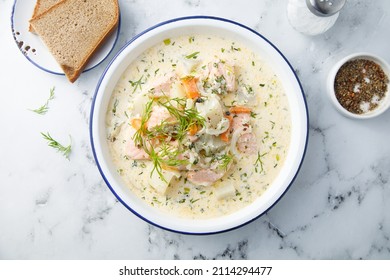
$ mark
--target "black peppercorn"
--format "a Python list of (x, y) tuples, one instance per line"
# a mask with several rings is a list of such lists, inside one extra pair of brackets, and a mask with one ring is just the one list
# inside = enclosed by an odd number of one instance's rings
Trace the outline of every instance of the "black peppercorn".
[(340, 104), (349, 111), (356, 114), (362, 114), (374, 109), (378, 106), (379, 102), (383, 99), (387, 91), (389, 80), (380, 65), (370, 60), (364, 59), (356, 59), (345, 63), (336, 74), (334, 86), (336, 97)]

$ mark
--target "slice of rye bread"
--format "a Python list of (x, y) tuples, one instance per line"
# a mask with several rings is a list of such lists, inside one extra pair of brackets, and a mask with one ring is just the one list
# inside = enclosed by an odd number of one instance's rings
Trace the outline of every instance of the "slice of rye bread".
[[(51, 7), (60, 2), (64, 0), (37, 0), (35, 5), (33, 13), (31, 19), (41, 14), (47, 10)], [(29, 27), (29, 31), (35, 33), (34, 29), (33, 28), (30, 23)]]
[(73, 83), (79, 76), (85, 67), (88, 61), (94, 53), (111, 32), (117, 27), (119, 19), (119, 8), (117, 0), (63, 0), (36, 17), (30, 20), (30, 22), (36, 32), (50, 51), (63, 70), (69, 81)]

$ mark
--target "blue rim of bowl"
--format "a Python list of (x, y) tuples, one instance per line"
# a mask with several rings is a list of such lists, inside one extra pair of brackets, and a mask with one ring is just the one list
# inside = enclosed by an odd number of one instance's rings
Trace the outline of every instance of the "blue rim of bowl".
[[(59, 72), (53, 71), (42, 66), (37, 63), (27, 55), (19, 48), (17, 40), (15, 35), (14, 24), (14, 14), (16, 5), (18, 1), (19, 0), (14, 0), (14, 2), (12, 8), (10, 20), (11, 20), (11, 30), (13, 38), (18, 48), (25, 58), (29, 61), (35, 66), (40, 69), (51, 74), (53, 74), (62, 76), (66, 75), (62, 72)], [(106, 56), (105, 56), (97, 63), (91, 67), (90, 68), (86, 68), (82, 73), (87, 72), (97, 67), (98, 66), (110, 55), (114, 48), (117, 43), (119, 36), (121, 25), (121, 17), (120, 8), (119, 10), (119, 15), (118, 26), (117, 28), (114, 42), (111, 48), (108, 52)]]
[[(108, 187), (117, 199), (130, 211), (139, 218), (152, 225), (165, 230), (176, 233), (190, 235), (209, 235), (222, 233), (234, 230), (242, 227), (250, 223), (264, 215), (276, 205), (289, 189), (295, 180), (301, 168), (307, 149), (309, 129), (309, 116), (306, 98), (301, 84), (293, 68), (287, 59), (278, 48), (262, 35), (256, 31), (240, 23), (227, 19), (218, 17), (201, 15), (199, 16), (192, 16), (175, 18), (157, 24), (143, 31), (135, 36), (122, 47), (109, 63), (99, 79), (91, 105), (89, 133), (90, 131), (90, 138), (93, 155), (99, 171), (103, 179)], [(192, 20), (194, 19), (207, 19), (225, 22), (236, 25), (249, 31), (260, 37), (264, 40), (277, 51), (288, 65), (289, 66), (297, 81), (301, 91), (304, 103), (307, 122), (306, 123), (306, 137), (302, 157), (296, 172), (291, 181), (284, 191), (272, 205), (271, 205), (264, 211), (254, 218), (239, 225), (227, 229), (209, 232), (188, 232), (176, 230), (159, 225), (147, 219), (127, 205), (117, 194), (106, 177), (99, 163), (96, 153), (94, 144), (92, 126), (93, 128), (93, 117), (96, 99), (100, 86), (107, 72), (115, 60), (122, 52), (125, 49), (133, 42), (143, 35), (161, 26), (174, 22), (188, 20)]]

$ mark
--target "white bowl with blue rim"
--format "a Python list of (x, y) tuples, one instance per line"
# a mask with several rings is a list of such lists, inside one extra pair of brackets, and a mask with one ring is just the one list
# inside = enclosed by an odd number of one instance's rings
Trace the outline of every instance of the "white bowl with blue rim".
[[(91, 107), (90, 124), (90, 138), (94, 156), (99, 170), (108, 187), (119, 201), (130, 211), (147, 222), (163, 229), (186, 234), (210, 234), (223, 232), (240, 227), (256, 219), (266, 212), (279, 201), (289, 188), (297, 175), (303, 160), (307, 145), (308, 129), (308, 111), (303, 91), (299, 81), (292, 67), (283, 54), (267, 39), (255, 31), (239, 23), (221, 18), (202, 16), (194, 16), (174, 19), (158, 24), (148, 29), (136, 36), (123, 47), (107, 66), (98, 83)], [(273, 70), (279, 77), (286, 92), (291, 112), (291, 138), (290, 147), (284, 164), (278, 176), (265, 192), (250, 205), (231, 214), (216, 218), (195, 220), (178, 217), (163, 212), (147, 204), (133, 193), (124, 183), (117, 172), (110, 155), (106, 138), (106, 131), (105, 122), (108, 105), (114, 88), (124, 71), (138, 56), (151, 47), (169, 37), (192, 35), (196, 33), (216, 34), (238, 40), (254, 51), (259, 53), (267, 59)]]

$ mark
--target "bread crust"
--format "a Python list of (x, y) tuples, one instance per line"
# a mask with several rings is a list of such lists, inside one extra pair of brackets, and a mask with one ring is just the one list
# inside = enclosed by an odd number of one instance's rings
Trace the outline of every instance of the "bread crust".
[[(54, 52), (54, 50), (49, 47), (51, 38), (46, 38), (44, 32), (44, 28), (40, 28), (38, 24), (40, 20), (51, 16), (51, 13), (56, 11), (62, 5), (66, 5), (70, 1), (77, 1), (75, 0), (62, 0), (41, 14), (31, 19), (30, 22), (34, 29), (48, 47), (50, 52), (51, 52), (62, 69), (70, 82), (75, 82), (85, 68), (88, 62), (95, 53), (111, 33), (118, 27), (119, 21), (119, 5), (117, 0), (109, 0), (111, 5), (113, 4), (115, 11), (113, 11), (114, 17), (108, 25), (105, 33), (99, 34), (99, 38), (95, 38), (96, 42), (95, 44), (90, 46), (87, 50), (88, 52), (81, 60), (77, 65), (68, 65), (61, 62), (58, 57)], [(82, 28), (82, 26), (79, 27)]]
[[(34, 8), (33, 13), (30, 20), (36, 17), (48, 9), (48, 8), (43, 11), (42, 12), (42, 8), (43, 4), (42, 3), (46, 0), (37, 0)], [(29, 27), (29, 32), (35, 33), (35, 31), (30, 22)], [(64, 0), (57, 0), (56, 2), (60, 2)], [(53, 5), (56, 4), (56, 3), (53, 4)], [(49, 8), (52, 6), (51, 4), (51, 6)]]
[[(31, 20), (32, 19), (38, 15), (38, 11), (40, 10), (41, 2), (41, 0), (37, 0), (35, 5), (31, 19), (30, 18), (30, 22)], [(31, 32), (35, 33), (35, 32), (31, 24), (31, 22), (29, 24), (29, 32)]]

